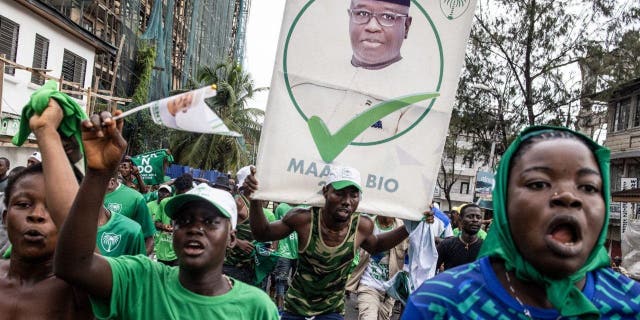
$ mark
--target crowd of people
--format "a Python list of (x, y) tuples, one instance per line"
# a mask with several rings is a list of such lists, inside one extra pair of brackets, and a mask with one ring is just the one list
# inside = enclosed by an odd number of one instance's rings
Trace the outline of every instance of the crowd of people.
[(39, 147), (23, 168), (9, 172), (9, 160), (0, 157), (0, 180), (5, 183), (3, 220), (8, 243), (0, 281), (0, 309), (12, 318), (124, 319), (173, 318), (260, 319), (343, 319), (348, 292), (356, 297), (359, 319), (389, 319), (396, 304), (404, 306), (403, 319), (459, 318), (630, 318), (640, 314), (640, 284), (611, 269), (604, 245), (608, 215), (608, 151), (580, 134), (564, 128), (532, 127), (522, 133), (505, 153), (498, 169), (493, 220), (485, 221), (483, 209), (472, 203), (453, 209), (450, 218), (433, 205), (420, 222), (358, 213), (358, 205), (363, 194), (360, 173), (352, 167), (333, 166), (322, 191), (326, 203), (321, 207), (265, 202), (251, 197), (259, 187), (255, 166), (242, 168), (234, 178), (222, 174), (213, 182), (185, 174), (160, 185), (146, 186), (124, 151), (127, 145), (120, 133), (121, 123), (116, 123), (107, 111), (82, 122), (82, 145), (85, 170), (80, 174), (58, 128), (64, 117), (64, 107), (51, 98), (41, 114), (31, 116), (29, 123)]
[[(536, 126), (522, 131), (502, 157), (497, 171), (491, 218), (478, 204), (466, 204), (444, 213), (433, 203), (418, 222), (358, 211), (365, 191), (357, 168), (333, 165), (320, 192), (325, 200), (321, 206), (263, 201), (253, 197), (260, 188), (255, 166), (244, 167), (233, 176), (222, 174), (212, 181), (184, 174), (156, 185), (147, 185), (135, 164), (125, 152), (127, 144), (121, 134), (122, 122), (106, 111), (84, 120), (84, 112), (67, 95), (45, 88), (33, 95), (14, 142), (20, 146), (33, 131), (38, 148), (23, 166), (12, 167), (7, 157), (0, 157), (0, 185), (3, 227), (0, 231), (0, 317), (10, 319), (244, 319), (327, 320), (344, 319), (347, 299), (356, 300), (358, 319), (390, 319), (397, 308), (404, 319), (637, 319), (640, 314), (640, 284), (610, 267), (610, 259), (604, 246), (609, 218), (609, 151), (583, 135), (566, 128)], [(352, 0), (348, 11), (353, 50), (352, 67), (377, 70), (401, 61), (400, 48), (411, 27), (410, 0)], [(355, 37), (392, 29), (395, 41)]]

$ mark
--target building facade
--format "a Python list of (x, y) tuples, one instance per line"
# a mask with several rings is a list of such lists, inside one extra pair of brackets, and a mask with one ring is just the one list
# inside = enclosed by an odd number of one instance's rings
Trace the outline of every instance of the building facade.
[[(26, 67), (50, 70), (47, 75), (77, 84), (73, 86), (64, 85), (62, 89), (73, 90), (90, 87), (103, 93), (113, 90), (113, 96), (131, 97), (137, 85), (137, 60), (139, 45), (155, 46), (157, 55), (154, 66), (148, 100), (153, 100), (168, 96), (171, 91), (185, 87), (190, 80), (194, 80), (199, 69), (204, 66), (214, 66), (228, 59), (234, 59), (241, 64), (244, 56), (244, 32), (251, 0), (230, 0), (224, 1), (204, 0), (13, 0), (0, 2), (0, 55), (4, 54), (7, 59)], [(0, 84), (0, 116), (2, 123), (0, 130), (0, 148), (10, 147), (9, 140), (17, 131), (21, 111), (32, 93), (44, 83), (44, 79), (25, 71), (6, 66)], [(32, 149), (22, 149), (0, 150), (5, 155), (16, 156), (15, 163), (25, 162)], [(86, 95), (72, 95), (82, 104), (86, 104)]]
[(611, 150), (611, 166), (610, 175), (611, 191), (613, 198), (609, 229), (609, 237), (612, 256), (620, 256), (620, 243), (621, 225), (625, 223), (624, 216), (628, 219), (636, 219), (640, 217), (640, 190), (637, 183), (640, 179), (640, 77), (623, 85), (608, 94), (608, 111), (607, 136), (604, 145)]

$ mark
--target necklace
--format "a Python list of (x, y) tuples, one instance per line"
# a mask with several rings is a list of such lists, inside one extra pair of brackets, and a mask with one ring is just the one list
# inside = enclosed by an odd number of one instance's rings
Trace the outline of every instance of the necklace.
[(458, 237), (461, 242), (465, 245), (465, 249), (468, 250), (469, 250), (469, 246), (477, 242), (479, 238), (477, 237), (472, 241), (468, 243), (466, 242), (462, 239), (462, 235), (461, 235)]
[(508, 284), (510, 290), (517, 302), (522, 306), (524, 315), (528, 318), (531, 319), (532, 319), (530, 311), (526, 308), (524, 304), (519, 298), (513, 286), (512, 286), (510, 278), (507, 270), (505, 268), (505, 274)]

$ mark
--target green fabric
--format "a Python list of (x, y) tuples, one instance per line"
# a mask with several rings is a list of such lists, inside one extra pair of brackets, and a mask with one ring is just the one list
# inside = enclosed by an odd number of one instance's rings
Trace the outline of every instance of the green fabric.
[[(487, 256), (494, 257), (499, 257), (503, 259), (507, 270), (514, 270), (518, 278), (545, 284), (548, 299), (560, 312), (562, 316), (569, 317), (576, 316), (594, 318), (599, 317), (599, 310), (574, 284), (585, 277), (587, 272), (609, 266), (609, 257), (604, 245), (608, 226), (610, 197), (609, 158), (610, 154), (609, 150), (586, 137), (567, 128), (542, 126), (533, 126), (524, 130), (509, 147), (503, 156), (498, 167), (493, 195), (494, 216), (490, 231), (481, 249), (478, 258)], [(597, 242), (590, 255), (583, 266), (569, 277), (562, 279), (553, 279), (543, 275), (524, 259), (517, 249), (512, 237), (508, 224), (506, 207), (509, 167), (512, 157), (524, 140), (552, 130), (556, 130), (570, 132), (582, 138), (592, 150), (601, 171), (603, 186), (602, 186), (605, 209), (605, 219)]]
[(153, 191), (147, 192), (143, 194), (142, 194), (146, 203), (148, 204), (158, 199), (157, 189)]
[[(255, 250), (248, 253), (241, 249), (237, 245), (229, 250), (226, 250), (226, 255), (224, 265), (231, 266), (238, 268), (249, 268), (255, 271)], [(236, 228), (236, 239), (243, 240), (254, 242), (254, 241), (249, 222), (249, 217), (243, 221), (238, 221)], [(247, 198), (241, 195), (236, 195), (236, 199), (240, 198), (249, 211), (250, 207), (251, 206)]]
[(331, 247), (327, 246), (321, 239), (320, 229), (322, 209), (312, 208), (310, 237), (304, 249), (299, 251), (298, 266), (285, 297), (285, 311), (308, 317), (332, 312), (343, 313), (345, 306), (345, 288), (347, 280), (352, 269), (352, 261), (357, 255), (356, 238), (359, 222), (359, 214), (351, 214), (349, 228), (344, 240), (341, 244)]
[[(480, 229), (477, 234), (478, 238), (484, 240), (486, 239), (487, 233), (485, 230), (481, 229)], [(461, 232), (459, 228), (455, 228), (454, 230), (453, 228), (453, 234), (455, 237), (459, 236)]]
[(139, 192), (128, 187), (120, 183), (115, 190), (105, 195), (104, 202), (104, 206), (111, 212), (124, 215), (140, 224), (145, 238), (153, 236), (155, 233), (155, 228), (143, 196)]
[(168, 154), (166, 149), (157, 150), (138, 155), (131, 158), (132, 162), (137, 166), (146, 185), (154, 185), (163, 183), (165, 178), (164, 171), (164, 164), (165, 160), (171, 163), (174, 159)]
[[(265, 277), (273, 271), (275, 267), (278, 257), (276, 252), (272, 246), (272, 242), (260, 242), (254, 241), (255, 251), (255, 265), (256, 281), (256, 285), (260, 285)], [(263, 208), (263, 212), (269, 223), (276, 221), (276, 217), (274, 213), (269, 209)]]
[[(164, 261), (173, 261), (177, 259), (177, 257), (173, 247), (173, 232), (160, 231), (158, 230), (154, 236), (154, 248), (157, 259)], [(164, 207), (166, 204), (172, 197), (167, 197), (159, 203), (155, 200), (147, 203), (147, 206), (154, 222), (159, 222), (165, 225), (171, 225), (171, 218), (164, 213)]]
[(12, 138), (12, 143), (17, 146), (21, 146), (27, 139), (31, 131), (29, 124), (30, 118), (35, 114), (41, 115), (48, 105), (50, 98), (56, 99), (63, 111), (64, 115), (58, 130), (60, 134), (66, 137), (74, 136), (83, 152), (83, 146), (81, 136), (81, 125), (82, 121), (88, 118), (85, 112), (75, 100), (66, 94), (58, 91), (58, 83), (50, 79), (39, 89), (32, 94), (28, 103), (23, 107), (21, 117), (18, 133)]
[(96, 244), (103, 256), (114, 257), (125, 255), (135, 255), (139, 254), (146, 255), (146, 249), (144, 239), (141, 228), (136, 222), (122, 215), (112, 213), (108, 222), (102, 226), (99, 226), (97, 231)]
[[(276, 253), (277, 256), (286, 258), (291, 259), (298, 259), (298, 237), (297, 232), (294, 231), (288, 236), (278, 241), (278, 247)], [(285, 203), (280, 203), (276, 208), (274, 212), (277, 220), (281, 220), (292, 208), (289, 204)]]
[(123, 256), (116, 258), (106, 258), (111, 268), (113, 283), (110, 299), (102, 300), (91, 298), (92, 308), (97, 319), (253, 319), (274, 320), (278, 319), (278, 312), (275, 305), (266, 294), (259, 289), (233, 279), (233, 289), (226, 293), (218, 296), (208, 296), (200, 295), (188, 290), (181, 285), (178, 278), (179, 267), (171, 267), (152, 261), (146, 257), (140, 255), (136, 256)]
[(283, 202), (284, 203), (281, 203), (275, 208), (274, 213), (276, 217), (277, 220), (281, 220), (292, 208), (292, 206), (288, 204)]

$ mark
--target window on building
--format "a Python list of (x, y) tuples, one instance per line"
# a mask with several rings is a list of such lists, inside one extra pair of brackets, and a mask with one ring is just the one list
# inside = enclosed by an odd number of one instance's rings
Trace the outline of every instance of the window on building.
[(640, 126), (640, 96), (636, 96), (635, 112), (634, 121), (634, 127), (636, 127)]
[(621, 131), (627, 129), (629, 118), (631, 99), (626, 99), (617, 102), (616, 112), (614, 119), (614, 125), (615, 131)]
[(460, 194), (469, 194), (469, 183), (467, 182), (461, 182), (460, 185)]
[[(7, 59), (15, 62), (16, 61), (18, 42), (19, 29), (19, 25), (11, 20), (4, 17), (0, 15), (0, 55), (4, 54)], [(5, 66), (4, 72), (8, 74), (15, 75), (15, 68), (10, 66)]]
[[(36, 33), (35, 42), (34, 53), (32, 67), (35, 68), (46, 69), (47, 67), (48, 60), (49, 40), (46, 38)], [(31, 82), (36, 84), (43, 85), (45, 80), (43, 76), (38, 75), (37, 73), (33, 73), (31, 78)]]
[[(65, 49), (64, 52), (62, 70), (62, 76), (63, 80), (75, 83), (75, 84), (81, 86), (79, 87), (75, 86), (63, 85), (64, 89), (75, 91), (79, 91), (84, 85), (87, 61), (80, 56), (70, 51)], [(76, 98), (81, 99), (81, 95), (70, 95)]]

